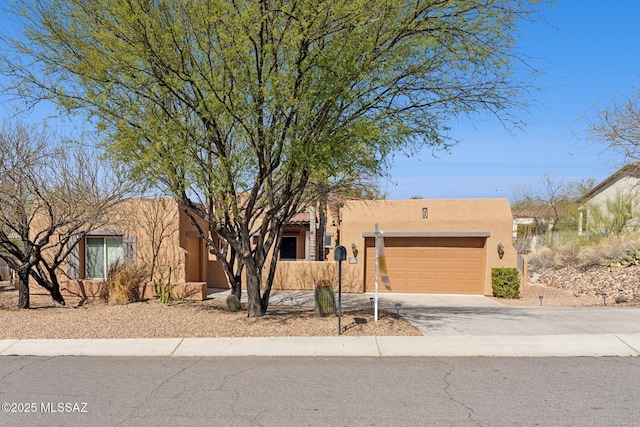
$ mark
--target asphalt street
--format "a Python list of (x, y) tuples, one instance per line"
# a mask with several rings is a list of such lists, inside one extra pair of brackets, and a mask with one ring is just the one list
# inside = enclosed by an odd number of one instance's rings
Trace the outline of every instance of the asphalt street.
[(637, 426), (640, 412), (640, 388), (636, 385), (640, 374), (640, 357), (598, 358), (429, 358), (399, 357), (392, 358), (288, 357), (54, 357), (6, 356), (0, 365), (1, 426), (33, 425), (52, 426), (155, 426), (159, 425), (218, 426), (523, 426)]

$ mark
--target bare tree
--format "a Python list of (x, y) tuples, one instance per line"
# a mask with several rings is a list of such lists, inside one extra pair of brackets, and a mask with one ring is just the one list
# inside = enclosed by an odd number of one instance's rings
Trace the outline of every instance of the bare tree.
[(81, 239), (92, 230), (103, 226), (107, 221), (106, 212), (121, 201), (126, 191), (126, 185), (111, 172), (103, 167), (98, 158), (84, 150), (63, 149), (45, 129), (39, 129), (18, 123), (13, 125), (4, 124), (0, 132), (0, 257), (17, 273), (19, 290), (19, 308), (30, 307), (29, 282), (30, 278), (48, 291), (56, 302), (65, 305), (56, 272)]
[(575, 200), (594, 186), (594, 180), (590, 178), (572, 182), (544, 175), (538, 185), (528, 184), (514, 190), (516, 198), (513, 204), (513, 209), (526, 211), (539, 222), (537, 229), (538, 233), (543, 234), (547, 231), (557, 231), (561, 229), (575, 227), (578, 206)]
[(614, 101), (608, 106), (598, 113), (595, 119), (588, 121), (588, 138), (595, 141), (605, 143), (612, 151), (622, 154), (629, 159), (636, 160), (640, 159), (640, 91), (618, 101)]

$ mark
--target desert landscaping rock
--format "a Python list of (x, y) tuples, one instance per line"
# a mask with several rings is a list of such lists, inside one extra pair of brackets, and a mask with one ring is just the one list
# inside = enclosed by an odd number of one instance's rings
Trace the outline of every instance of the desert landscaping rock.
[[(109, 305), (105, 303), (93, 302), (77, 307), (78, 301), (69, 300), (67, 307), (56, 306), (49, 298), (42, 296), (31, 296), (32, 309), (26, 310), (17, 309), (17, 291), (5, 289), (0, 290), (0, 339), (136, 338), (258, 337), (295, 336), (328, 336), (337, 335), (337, 316), (317, 317), (313, 307), (293, 306), (270, 306), (266, 316), (259, 318), (247, 318), (246, 310), (233, 313), (229, 312), (224, 301), (206, 300), (202, 302), (186, 301), (173, 302), (167, 306), (156, 300), (152, 300), (124, 305)], [(342, 325), (344, 329), (343, 336), (420, 336), (420, 332), (404, 318), (382, 311), (378, 322), (374, 322), (372, 312), (366, 309), (343, 309)]]
[[(160, 338), (330, 336), (337, 335), (337, 320), (335, 316), (318, 317), (313, 307), (281, 305), (271, 305), (266, 316), (259, 318), (247, 318), (246, 311), (229, 312), (224, 301), (206, 300), (202, 302), (184, 301), (163, 305), (157, 299), (124, 305), (111, 305), (94, 301), (78, 307), (78, 300), (69, 300), (67, 307), (57, 306), (46, 296), (31, 296), (32, 310), (17, 310), (17, 291), (4, 284), (0, 289), (0, 339), (77, 338)], [(521, 290), (522, 298), (509, 300), (492, 298), (501, 304), (511, 306), (577, 306), (601, 306), (606, 302), (609, 307), (640, 306), (640, 266), (630, 265), (611, 271), (609, 267), (599, 266), (587, 268), (571, 267), (538, 270), (536, 283), (527, 283)], [(365, 308), (343, 309), (343, 336), (417, 336), (421, 333), (401, 316), (382, 310), (379, 322), (374, 322), (371, 310)]]
[(542, 306), (603, 306), (606, 301), (607, 306), (624, 307), (640, 307), (640, 266), (630, 265), (611, 270), (609, 266), (571, 266), (559, 268), (541, 268), (531, 273), (536, 279), (534, 284), (530, 282), (521, 289), (522, 298), (510, 300), (504, 299), (494, 299), (504, 305), (515, 306), (533, 306), (540, 305), (540, 296), (542, 296)]

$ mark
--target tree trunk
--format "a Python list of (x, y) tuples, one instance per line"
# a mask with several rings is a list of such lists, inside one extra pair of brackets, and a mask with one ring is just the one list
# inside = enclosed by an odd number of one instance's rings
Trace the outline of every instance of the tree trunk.
[(63, 306), (67, 305), (66, 304), (64, 299), (60, 291), (60, 287), (54, 272), (54, 274), (50, 277), (52, 277), (52, 286), (48, 289), (51, 295), (53, 300)]
[(53, 300), (63, 306), (67, 305), (66, 304), (62, 295), (60, 291), (60, 285), (58, 279), (56, 275), (55, 268), (47, 268), (50, 279), (50, 284), (51, 286), (49, 290)]
[(17, 272), (19, 285), (19, 302), (18, 306), (22, 309), (26, 309), (30, 308), (30, 302), (29, 279), (29, 274), (28, 270), (22, 269)]
[(241, 274), (239, 274), (234, 276), (234, 280), (231, 284), (231, 293), (238, 298), (238, 301), (241, 301), (242, 287), (241, 288), (242, 284)]
[(31, 270), (31, 276), (35, 279), (37, 284), (47, 290), (50, 294), (53, 300), (63, 306), (67, 305), (66, 304), (60, 290), (60, 286), (55, 272), (55, 268), (51, 268), (47, 266), (42, 266), (38, 265), (35, 271)]
[(260, 290), (261, 280), (260, 273), (253, 263), (246, 263), (246, 282), (248, 305), (248, 317), (261, 317), (266, 313), (263, 309), (260, 293), (261, 289)]

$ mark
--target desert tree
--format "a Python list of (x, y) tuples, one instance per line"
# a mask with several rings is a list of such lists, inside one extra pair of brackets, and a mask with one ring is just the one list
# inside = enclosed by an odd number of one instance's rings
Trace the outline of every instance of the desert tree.
[(640, 214), (637, 191), (633, 189), (630, 191), (618, 191), (611, 197), (600, 203), (592, 202), (586, 204), (587, 225), (586, 230), (589, 237), (593, 239), (598, 240), (603, 237), (613, 235), (620, 235), (632, 232), (637, 232), (640, 227)]
[(515, 198), (512, 209), (525, 211), (540, 222), (537, 226), (537, 234), (544, 234), (548, 231), (553, 232), (564, 230), (577, 230), (578, 210), (579, 206), (577, 199), (593, 187), (595, 183), (594, 178), (588, 178), (576, 181), (569, 181), (565, 179), (544, 175), (538, 183), (527, 183), (513, 190)]
[(249, 317), (262, 316), (267, 310), (283, 229), (289, 219), (346, 179), (383, 174), (394, 152), (410, 152), (422, 146), (449, 147), (447, 123), (455, 115), (490, 111), (506, 123), (517, 123), (514, 111), (525, 105), (531, 87), (514, 72), (528, 65), (516, 45), (518, 24), (536, 12), (539, 2), (531, 0), (413, 0), (319, 0), (297, 1), (271, 0), (199, 0), (184, 2), (165, 0), (17, 0), (11, 10), (23, 33), (3, 38), (4, 72), (12, 77), (18, 95), (30, 101), (53, 100), (68, 111), (86, 114), (106, 136), (105, 145), (116, 159), (131, 166), (139, 176), (171, 193), (197, 226), (201, 217), (208, 224), (199, 230), (221, 262), (235, 293), (240, 291), (240, 278), (245, 272)]
[(603, 144), (609, 149), (616, 153), (624, 155), (628, 160), (640, 160), (640, 90), (619, 100), (614, 100), (607, 106), (596, 113), (594, 117), (586, 119), (587, 125), (587, 129), (586, 138), (592, 141)]
[(65, 305), (60, 289), (58, 275), (60, 267), (81, 239), (89, 232), (104, 225), (108, 220), (106, 213), (122, 199), (126, 186), (107, 169), (103, 168), (97, 158), (85, 150), (76, 150), (60, 145), (47, 129), (16, 123), (5, 123), (0, 131), (0, 257), (17, 273), (20, 308), (30, 308), (29, 284), (30, 278), (48, 291), (56, 302)]

